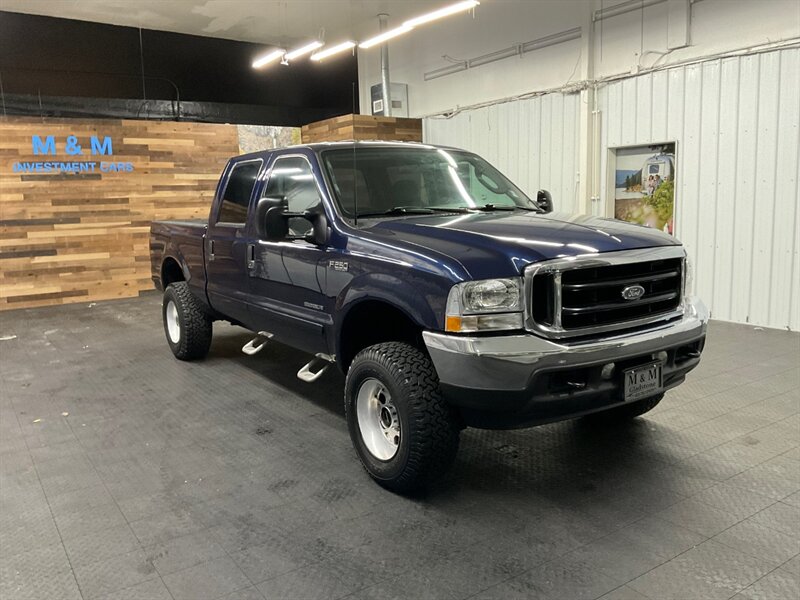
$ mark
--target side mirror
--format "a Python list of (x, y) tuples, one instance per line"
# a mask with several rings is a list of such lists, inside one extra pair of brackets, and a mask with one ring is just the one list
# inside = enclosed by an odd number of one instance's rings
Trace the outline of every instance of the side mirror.
[(316, 211), (305, 211), (303, 216), (312, 223), (312, 229), (304, 235), (304, 240), (309, 243), (321, 246), (327, 244), (329, 235), (329, 230), (327, 218), (325, 212), (321, 208)]
[(260, 237), (269, 241), (279, 241), (287, 238), (289, 233), (288, 219), (286, 217), (282, 206), (273, 206), (267, 209), (263, 220), (264, 235)]
[(550, 192), (546, 190), (539, 190), (537, 193), (537, 203), (540, 208), (546, 213), (551, 213), (553, 210), (553, 205), (552, 196)]
[(274, 238), (269, 237), (266, 224), (267, 222), (266, 217), (269, 210), (273, 208), (277, 208), (283, 211), (286, 205), (286, 201), (284, 197), (263, 197), (257, 202), (255, 213), (255, 224), (256, 232), (259, 238), (265, 240), (270, 240)]

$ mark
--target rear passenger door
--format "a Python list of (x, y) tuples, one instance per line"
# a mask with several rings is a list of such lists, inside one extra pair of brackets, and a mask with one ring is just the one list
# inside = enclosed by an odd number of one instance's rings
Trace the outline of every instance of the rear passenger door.
[(205, 249), (208, 297), (212, 307), (226, 317), (244, 324), (248, 321), (247, 303), (249, 295), (249, 285), (247, 269), (247, 236), (246, 223), (255, 185), (262, 163), (261, 159), (232, 162), (223, 178), (224, 182), (219, 191), (220, 195), (212, 210), (210, 217)]

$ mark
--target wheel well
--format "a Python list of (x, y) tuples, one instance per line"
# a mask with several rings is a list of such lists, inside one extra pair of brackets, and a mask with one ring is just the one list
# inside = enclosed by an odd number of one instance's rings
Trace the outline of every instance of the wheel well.
[(166, 288), (169, 284), (185, 280), (184, 274), (180, 266), (176, 260), (172, 258), (167, 258), (162, 265), (161, 276), (161, 280), (163, 288)]
[(421, 328), (402, 311), (384, 302), (378, 301), (365, 301), (352, 308), (347, 314), (339, 331), (340, 341), (339, 354), (336, 359), (342, 369), (346, 372), (354, 357), (362, 350), (367, 347), (378, 343), (390, 341), (402, 341), (424, 350), (425, 348), (421, 333)]

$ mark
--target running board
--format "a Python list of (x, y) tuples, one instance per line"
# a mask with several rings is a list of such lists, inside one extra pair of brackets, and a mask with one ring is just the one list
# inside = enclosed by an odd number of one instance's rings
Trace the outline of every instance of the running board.
[(317, 380), (323, 375), (330, 365), (334, 363), (334, 358), (328, 355), (320, 353), (315, 355), (315, 358), (313, 359), (298, 371), (297, 376), (299, 379), (307, 383), (311, 383)]
[(274, 334), (262, 331), (255, 337), (242, 347), (242, 352), (251, 356), (256, 354), (262, 350), (273, 335)]

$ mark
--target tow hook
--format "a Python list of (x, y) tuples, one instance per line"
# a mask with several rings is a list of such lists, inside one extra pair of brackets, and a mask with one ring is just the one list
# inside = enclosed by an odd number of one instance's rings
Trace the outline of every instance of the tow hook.
[(312, 383), (321, 377), (331, 364), (335, 362), (335, 358), (326, 354), (318, 353), (315, 357), (298, 371), (297, 376), (299, 379), (307, 383)]

